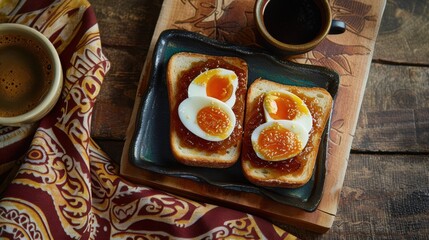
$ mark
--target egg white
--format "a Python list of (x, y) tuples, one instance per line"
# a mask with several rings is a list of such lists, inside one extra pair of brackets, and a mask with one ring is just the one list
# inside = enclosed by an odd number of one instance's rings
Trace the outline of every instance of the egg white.
[(267, 122), (272, 121), (276, 121), (270, 115), (270, 111), (272, 111), (276, 112), (277, 107), (275, 102), (268, 100), (272, 97), (275, 97), (276, 92), (277, 93), (284, 94), (289, 96), (294, 100), (296, 104), (304, 109), (303, 111), (299, 111), (299, 112), (295, 117), (294, 119), (289, 119), (289, 120), (298, 122), (299, 123), (306, 129), (306, 132), (310, 132), (311, 129), (313, 124), (311, 113), (308, 108), (304, 101), (299, 97), (291, 92), (282, 90), (277, 90), (279, 91), (272, 91), (265, 94), (263, 107), (264, 109), (264, 115)]
[[(230, 136), (235, 126), (236, 122), (236, 118), (234, 113), (230, 107), (223, 102), (215, 98), (198, 96), (194, 96), (186, 99), (179, 104), (178, 111), (179, 118), (186, 128), (191, 132), (201, 138), (210, 141), (220, 141), (224, 140)], [(203, 107), (213, 106), (218, 108), (222, 110), (227, 116), (229, 120), (229, 125), (227, 130), (224, 134), (220, 135), (211, 135), (200, 128), (197, 122), (197, 114)]]
[[(251, 138), (252, 145), (258, 157), (264, 160), (271, 161), (279, 161), (294, 157), (300, 153), (305, 147), (309, 139), (309, 135), (307, 131), (301, 123), (295, 121), (285, 120), (276, 120), (272, 121), (266, 122), (257, 127), (252, 133)], [(300, 143), (300, 147), (299, 152), (295, 154), (291, 154), (283, 159), (268, 159), (259, 151), (258, 140), (263, 130), (273, 127), (276, 123), (283, 127), (287, 129), (296, 135), (298, 140)]]
[(197, 76), (190, 84), (188, 88), (188, 97), (199, 96), (207, 96), (206, 89), (207, 85), (207, 81), (212, 77), (217, 75), (228, 78), (233, 87), (233, 91), (231, 97), (225, 102), (231, 109), (234, 105), (236, 100), (236, 91), (238, 87), (238, 78), (235, 72), (227, 69), (221, 68), (214, 68), (216, 69), (211, 69), (204, 72)]

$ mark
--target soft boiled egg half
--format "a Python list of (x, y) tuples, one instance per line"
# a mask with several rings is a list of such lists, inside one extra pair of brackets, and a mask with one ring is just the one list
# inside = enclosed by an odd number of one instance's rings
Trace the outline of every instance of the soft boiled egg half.
[(215, 98), (209, 97), (193, 96), (195, 97), (189, 97), (179, 104), (178, 111), (179, 118), (186, 128), (194, 134), (203, 139), (210, 141), (222, 141), (229, 137), (235, 127), (236, 121), (235, 115), (231, 108), (225, 103)]
[(306, 129), (299, 123), (295, 121), (283, 120), (276, 120), (267, 122), (257, 127), (252, 133), (251, 138), (252, 146), (259, 158), (269, 161), (281, 161), (295, 156), (302, 152), (308, 141), (309, 135)]
[(301, 98), (294, 94), (290, 92), (286, 91), (270, 91), (265, 94), (263, 102), (263, 106), (264, 110), (265, 118), (267, 122), (277, 120), (288, 120), (295, 121), (299, 123), (305, 128), (307, 132), (310, 132), (312, 125), (312, 117), (310, 112), (307, 106)]
[(269, 161), (282, 161), (294, 157), (303, 151), (309, 139), (309, 133), (312, 127), (312, 117), (310, 112), (303, 100), (296, 95), (288, 91), (271, 91), (264, 94), (263, 104), (264, 114), (266, 122), (257, 127), (252, 133), (251, 138), (252, 146), (259, 158)]
[(236, 92), (238, 85), (238, 78), (235, 72), (227, 69), (221, 68), (215, 68), (203, 72), (194, 79), (190, 84), (188, 88), (188, 97), (201, 96), (205, 96), (215, 98), (227, 104), (231, 109), (234, 105), (236, 100)]

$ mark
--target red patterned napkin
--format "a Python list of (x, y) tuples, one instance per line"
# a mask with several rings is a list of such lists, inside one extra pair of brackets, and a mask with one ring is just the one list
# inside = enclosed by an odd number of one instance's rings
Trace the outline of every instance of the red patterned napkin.
[(0, 127), (0, 176), (4, 177), (2, 183), (6, 183), (5, 177), (15, 165), (19, 168), (0, 199), (0, 236), (9, 239), (169, 239), (173, 238), (194, 239), (295, 239), (295, 237), (263, 219), (241, 212), (230, 209), (185, 199), (154, 189), (130, 183), (118, 176), (118, 169), (91, 138), (90, 131), (93, 106), (110, 64), (102, 52), (98, 26), (94, 13), (88, 2), (84, 0), (43, 0), (35, 1), (1, 0), (0, 5), (0, 22), (15, 22), (31, 26), (46, 35), (57, 49), (62, 62), (65, 79), (62, 95), (54, 110), (37, 125), (30, 125), (19, 128)]

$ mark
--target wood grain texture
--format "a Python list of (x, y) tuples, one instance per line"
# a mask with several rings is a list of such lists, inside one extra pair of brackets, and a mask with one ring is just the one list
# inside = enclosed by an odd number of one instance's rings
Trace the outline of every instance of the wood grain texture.
[[(93, 135), (99, 138), (122, 140), (124, 139), (125, 131), (131, 115), (131, 111), (135, 96), (141, 71), (146, 55), (146, 50), (136, 51), (135, 49), (123, 48), (118, 49), (106, 47), (105, 51), (108, 58), (113, 60), (109, 74), (104, 82), (96, 102), (93, 115), (94, 121), (100, 124), (92, 124), (92, 129)], [(115, 64), (117, 63), (130, 63), (128, 64)]]
[[(352, 154), (349, 161), (348, 170), (341, 196), (338, 214), (332, 228), (327, 233), (320, 235), (287, 226), (285, 228), (302, 239), (425, 239), (429, 234), (428, 224), (429, 220), (429, 184), (429, 156), (401, 155), (403, 156), (389, 155)], [(409, 178), (403, 176), (414, 176)]]
[(121, 1), (97, 0), (91, 2), (98, 20), (103, 46), (110, 47), (114, 46), (123, 48), (126, 47), (137, 47), (147, 50), (152, 37), (152, 34), (156, 24), (162, 4), (163, 0), (133, 0)]
[(358, 151), (411, 152), (429, 153), (429, 67), (423, 67), (391, 65), (373, 63), (371, 69), (370, 76), (368, 81), (355, 137), (353, 143), (353, 149)]
[[(362, 97), (362, 105), (353, 139), (352, 150), (348, 163), (343, 186), (339, 194), (338, 210), (332, 228), (326, 233), (321, 235), (287, 225), (280, 225), (303, 239), (427, 239), (429, 228), (428, 210), (429, 195), (427, 170), (429, 169), (428, 136), (428, 109), (427, 92), (429, 51), (428, 40), (428, 1), (412, 0), (388, 0), (386, 6), (376, 44), (365, 92)], [(133, 101), (142, 67), (146, 57), (163, 0), (133, 0), (118, 2), (111, 0), (92, 0), (91, 2), (97, 14), (104, 50), (113, 65), (106, 77), (94, 110), (92, 135), (113, 160), (119, 163), (123, 148), (126, 129), (133, 106)], [(343, 123), (337, 122), (337, 127), (340, 131)], [(347, 65), (339, 65), (347, 72)], [(371, 20), (371, 14), (365, 17)], [(354, 51), (365, 51), (361, 48)], [(333, 135), (335, 141), (340, 140)]]
[[(341, 193), (337, 214), (332, 227), (325, 234), (320, 234), (289, 225), (278, 223), (279, 226), (303, 239), (425, 239), (429, 232), (429, 171), (429, 155), (366, 154), (351, 154), (349, 159), (347, 172)], [(120, 141), (114, 141), (98, 140), (99, 145), (114, 159), (119, 159), (118, 150), (122, 149), (124, 143)]]
[[(260, 196), (250, 196), (240, 193), (238, 199), (231, 190), (205, 191), (204, 185), (164, 176), (162, 181), (155, 180), (151, 174), (131, 164), (129, 160), (128, 151), (135, 128), (135, 119), (142, 96), (140, 90), (136, 99), (128, 130), (121, 162), (121, 175), (132, 180), (195, 198), (203, 195), (207, 200), (216, 201), (226, 205), (231, 205), (256, 214), (263, 214), (271, 219), (286, 222), (292, 225), (298, 225), (319, 232), (323, 232), (330, 228), (337, 211), (339, 198), (347, 166), (347, 162), (369, 69), (376, 38), (380, 22), (380, 17), (384, 9), (384, 1), (373, 3), (363, 0), (357, 5), (340, 1), (332, 1), (332, 6), (336, 13), (336, 18), (346, 21), (349, 25), (347, 32), (341, 35), (329, 37), (312, 51), (289, 59), (299, 63), (326, 66), (338, 71), (341, 79), (333, 110), (331, 132), (329, 139), (327, 162), (327, 170), (322, 198), (315, 212), (309, 213), (283, 205), (279, 205), (274, 201), (265, 199)], [(201, 0), (196, 6), (190, 2), (182, 2), (170, 0), (166, 0), (163, 5), (157, 26), (152, 39), (149, 54), (160, 34), (165, 29), (176, 28), (194, 31), (221, 41), (229, 40), (236, 44), (253, 45), (259, 45), (251, 13), (255, 2), (246, 0), (224, 1)], [(151, 59), (147, 59), (140, 82), (140, 87), (147, 85), (149, 68)], [(259, 202), (267, 202), (271, 207), (266, 207)], [(238, 20), (238, 16), (248, 16), (243, 20)], [(254, 202), (247, 202), (247, 198), (254, 198)], [(345, 10), (349, 14), (342, 14)]]
[(98, 20), (104, 53), (111, 62), (111, 68), (107, 74), (94, 108), (93, 124), (91, 129), (93, 137), (105, 139), (124, 140), (126, 129), (130, 119), (138, 84), (143, 66), (147, 56), (150, 43), (163, 0), (158, 0), (150, 1), (132, 0), (124, 1), (96, 0), (91, 2)]
[(429, 64), (429, 23), (429, 13), (428, 2), (423, 0), (388, 0), (387, 2), (385, 11), (376, 46), (376, 50), (374, 54), (374, 59), (398, 63), (411, 64)]

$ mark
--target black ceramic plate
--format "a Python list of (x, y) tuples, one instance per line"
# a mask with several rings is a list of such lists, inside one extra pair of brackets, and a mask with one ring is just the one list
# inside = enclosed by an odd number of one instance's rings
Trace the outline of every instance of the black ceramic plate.
[(216, 169), (184, 166), (175, 160), (170, 149), (169, 140), (169, 110), (166, 80), (166, 69), (168, 61), (172, 55), (178, 52), (193, 52), (212, 55), (227, 56), (235, 56), (246, 60), (249, 69), (248, 80), (249, 85), (256, 79), (260, 77), (288, 85), (307, 86), (315, 86), (327, 89), (334, 98), (338, 89), (339, 79), (338, 74), (326, 68), (304, 65), (281, 61), (260, 50), (253, 49), (222, 43), (195, 33), (178, 30), (167, 30), (161, 34), (154, 50), (149, 86), (139, 109), (136, 120), (136, 130), (131, 141), (129, 159), (133, 164), (141, 168), (161, 174), (170, 175), (209, 183), (223, 188), (260, 194), (273, 200), (309, 211), (314, 211), (321, 199), (325, 176), (325, 164), (326, 160), (328, 127), (326, 129), (321, 142), (314, 173), (310, 181), (305, 185), (297, 189), (269, 188), (259, 187), (252, 184), (245, 178), (241, 170), (240, 160), (231, 168), (223, 169)]

